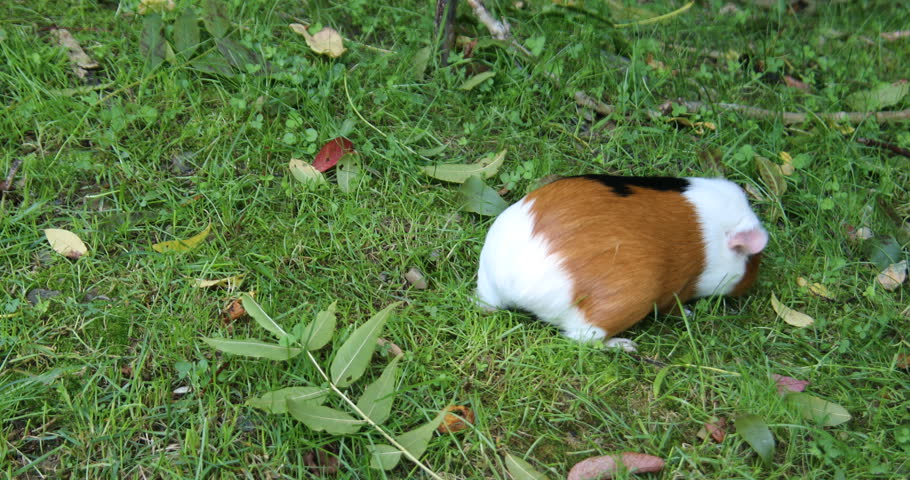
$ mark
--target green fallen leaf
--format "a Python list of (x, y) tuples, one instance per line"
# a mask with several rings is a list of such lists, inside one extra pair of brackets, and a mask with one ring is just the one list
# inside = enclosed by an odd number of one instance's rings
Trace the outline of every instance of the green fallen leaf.
[(781, 170), (780, 166), (763, 156), (755, 155), (754, 160), (759, 174), (763, 180), (765, 185), (768, 189), (768, 191), (777, 197), (781, 197), (787, 190), (787, 183)]
[(153, 13), (145, 16), (142, 23), (142, 30), (140, 34), (140, 51), (144, 56), (146, 60), (146, 69), (151, 70), (159, 66), (165, 59), (167, 55), (166, 41), (162, 32), (163, 25), (162, 16), (158, 13)]
[(505, 465), (514, 480), (545, 480), (548, 478), (545, 475), (537, 471), (527, 462), (510, 454), (506, 454), (505, 459)]
[(395, 302), (376, 314), (368, 321), (356, 329), (339, 349), (330, 367), (332, 381), (339, 387), (346, 387), (361, 377), (365, 370), (377, 346), (376, 340), (394, 308), (398, 306), (401, 302)]
[(507, 150), (503, 150), (494, 155), (489, 155), (472, 164), (444, 164), (421, 167), (421, 170), (427, 175), (440, 180), (455, 183), (463, 183), (472, 176), (477, 175), (483, 178), (489, 178), (495, 175), (503, 163)]
[(880, 83), (871, 89), (852, 93), (845, 100), (850, 107), (857, 111), (875, 111), (898, 104), (910, 91), (910, 83), (896, 83), (895, 84), (885, 83)]
[[(436, 418), (415, 429), (397, 436), (396, 441), (410, 453), (415, 458), (419, 459), (425, 451), (434, 432), (442, 421), (444, 417), (445, 412), (441, 412)], [(388, 445), (381, 444), (368, 447), (372, 454), (370, 467), (375, 468), (380, 468), (386, 470), (394, 468), (400, 460), (402, 452), (395, 448)]]
[(288, 337), (288, 333), (270, 317), (252, 297), (246, 293), (240, 295), (242, 305), (246, 311), (259, 325), (280, 339)]
[(301, 327), (295, 334), (296, 338), (303, 342), (306, 349), (310, 351), (314, 351), (319, 349), (326, 345), (331, 339), (336, 327), (336, 301), (331, 304), (327, 310), (318, 312), (313, 322)]
[(197, 48), (200, 42), (200, 31), (197, 18), (192, 8), (186, 8), (174, 23), (174, 41), (177, 52), (187, 58), (191, 57)]
[(756, 452), (765, 463), (770, 463), (773, 457), (775, 446), (775, 440), (769, 428), (765, 422), (760, 416), (752, 414), (746, 414), (738, 416), (734, 420), (734, 424), (737, 432)]
[(903, 255), (902, 249), (900, 243), (893, 237), (888, 237), (868, 243), (869, 255), (869, 259), (879, 270), (883, 270), (892, 264), (899, 262)]
[(219, 0), (206, 0), (203, 4), (203, 9), (202, 18), (207, 31), (214, 37), (218, 39), (225, 37), (230, 30), (231, 24), (227, 14), (227, 7), (225, 3)]
[(785, 396), (786, 401), (791, 405), (795, 407), (802, 417), (815, 423), (822, 426), (836, 426), (851, 420), (851, 414), (843, 407), (837, 404), (806, 393), (790, 393)]
[(424, 80), (425, 73), (432, 53), (432, 47), (425, 47), (418, 50), (414, 56), (412, 61), (410, 74), (412, 78), (418, 81)]
[(401, 357), (395, 357), (386, 367), (379, 378), (367, 386), (357, 403), (358, 408), (369, 418), (377, 424), (383, 423), (391, 413), (391, 409), (394, 398), (395, 384), (397, 377), (397, 365)]
[(249, 48), (230, 38), (220, 38), (216, 40), (216, 46), (219, 52), (223, 55), (227, 62), (241, 71), (248, 72), (246, 65), (253, 65), (263, 67), (258, 69), (257, 73), (265, 73), (268, 69), (268, 65), (257, 52)]
[(495, 76), (495, 71), (490, 71), (482, 72), (466, 80), (458, 89), (467, 91), (471, 90), (483, 82)]
[(357, 188), (366, 177), (360, 159), (360, 155), (355, 153), (350, 153), (342, 156), (339, 160), (336, 166), (336, 180), (341, 190), (345, 193), (349, 193)]
[(303, 350), (299, 348), (292, 348), (251, 339), (237, 340), (214, 338), (203, 338), (203, 340), (212, 347), (223, 352), (238, 355), (256, 358), (265, 358), (278, 361), (285, 361), (295, 357), (300, 354)]
[(508, 207), (508, 203), (500, 197), (498, 193), (490, 187), (486, 185), (480, 177), (475, 175), (467, 179), (458, 189), (462, 205), (463, 210), (476, 213), (487, 216), (496, 216)]
[(228, 77), (233, 77), (237, 75), (236, 71), (220, 53), (216, 51), (210, 51), (194, 59), (189, 64), (192, 68), (209, 73), (222, 75)]
[(309, 401), (299, 399), (292, 397), (288, 397), (286, 402), (288, 411), (293, 417), (314, 431), (325, 431), (331, 434), (350, 434), (359, 431), (365, 421), (356, 419), (344, 412), (328, 407), (316, 405), (312, 405)]
[(248, 399), (246, 405), (274, 414), (288, 413), (287, 404), (287, 398), (294, 398), (300, 406), (317, 406), (322, 404), (327, 397), (330, 391), (328, 388), (308, 387), (288, 387)]

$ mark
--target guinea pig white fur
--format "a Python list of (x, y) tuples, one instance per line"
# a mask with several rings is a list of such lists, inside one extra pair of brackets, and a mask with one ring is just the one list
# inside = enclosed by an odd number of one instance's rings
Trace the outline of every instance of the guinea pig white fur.
[(560, 327), (567, 337), (584, 341), (613, 337), (654, 311), (673, 313), (682, 302), (709, 295), (741, 294), (753, 283), (768, 235), (749, 205), (742, 189), (728, 180), (705, 178), (637, 177), (589, 175), (558, 180), (534, 191), (502, 212), (492, 225), (481, 251), (477, 295), (482, 305), (493, 308), (515, 308), (531, 312), (539, 318)]

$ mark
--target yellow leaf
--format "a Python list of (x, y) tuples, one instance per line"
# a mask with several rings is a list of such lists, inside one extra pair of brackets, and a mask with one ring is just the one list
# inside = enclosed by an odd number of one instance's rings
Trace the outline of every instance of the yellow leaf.
[(772, 292), (771, 301), (772, 307), (778, 315), (781, 318), (790, 325), (801, 328), (814, 324), (813, 318), (805, 314), (792, 309), (782, 304)]
[(908, 264), (906, 260), (901, 261), (901, 262), (889, 265), (884, 271), (877, 276), (878, 283), (884, 288), (889, 291), (894, 291), (906, 280)]
[(304, 184), (317, 183), (322, 183), (326, 181), (322, 173), (317, 170), (310, 164), (298, 159), (291, 159), (288, 166), (295, 179)]
[(806, 287), (813, 294), (820, 297), (824, 298), (828, 300), (834, 300), (835, 298), (833, 294), (822, 284), (818, 283), (809, 283), (806, 279), (802, 277), (797, 277), (797, 284), (802, 287)]
[(50, 245), (55, 251), (68, 258), (75, 260), (87, 253), (87, 247), (78, 236), (66, 230), (60, 229), (45, 229), (44, 232)]
[(792, 163), (792, 157), (787, 151), (783, 151), (779, 153), (780, 160), (784, 163), (779, 167), (784, 176), (789, 176), (793, 174), (795, 170), (795, 168)]
[(326, 27), (314, 35), (309, 34), (307, 26), (297, 23), (293, 23), (288, 26), (295, 32), (303, 36), (308, 46), (316, 53), (327, 55), (332, 58), (336, 58), (342, 55), (346, 50), (343, 44), (343, 39), (339, 33), (332, 28)]
[(157, 243), (152, 245), (153, 250), (160, 253), (175, 252), (184, 252), (196, 247), (206, 239), (211, 230), (211, 222), (203, 231), (196, 235), (185, 240), (174, 240)]
[(210, 280), (200, 279), (194, 279), (193, 287), (198, 288), (208, 288), (216, 286), (224, 286), (229, 290), (233, 290), (237, 288), (242, 284), (244, 275), (242, 274), (232, 276), (219, 279)]
[(158, 13), (166, 11), (173, 11), (176, 6), (174, 0), (140, 0), (138, 8), (138, 13), (142, 15), (150, 12), (153, 13)]

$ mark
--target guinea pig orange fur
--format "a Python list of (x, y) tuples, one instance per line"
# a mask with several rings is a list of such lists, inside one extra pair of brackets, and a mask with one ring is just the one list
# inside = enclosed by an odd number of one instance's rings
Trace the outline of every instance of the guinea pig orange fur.
[(737, 185), (722, 179), (588, 175), (562, 179), (538, 189), (504, 211), (492, 225), (481, 254), (477, 291), (480, 302), (492, 308), (517, 308), (530, 311), (543, 320), (561, 327), (567, 336), (583, 341), (615, 336), (655, 310), (671, 313), (683, 301), (714, 294), (740, 294), (753, 283), (768, 236)]

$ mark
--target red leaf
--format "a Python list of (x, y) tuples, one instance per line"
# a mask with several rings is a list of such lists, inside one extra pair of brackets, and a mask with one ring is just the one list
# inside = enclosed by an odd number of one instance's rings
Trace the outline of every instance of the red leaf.
[(321, 172), (324, 172), (335, 166), (343, 155), (354, 152), (353, 142), (343, 137), (337, 137), (327, 142), (317, 154), (312, 164), (315, 169)]
[(704, 427), (710, 434), (712, 439), (717, 443), (722, 443), (725, 437), (726, 433), (725, 429), (726, 427), (726, 423), (725, 419), (721, 418), (714, 422), (706, 422)]
[[(660, 471), (664, 467), (665, 461), (658, 457), (645, 454), (625, 452), (620, 454), (591, 457), (574, 465), (568, 475), (568, 480), (582, 480), (611, 479), (624, 468), (631, 473), (647, 473)], [(621, 468), (618, 463), (623, 464)]]
[(803, 392), (810, 382), (776, 374), (773, 374), (772, 377), (775, 381), (778, 393), (783, 395), (789, 392)]

